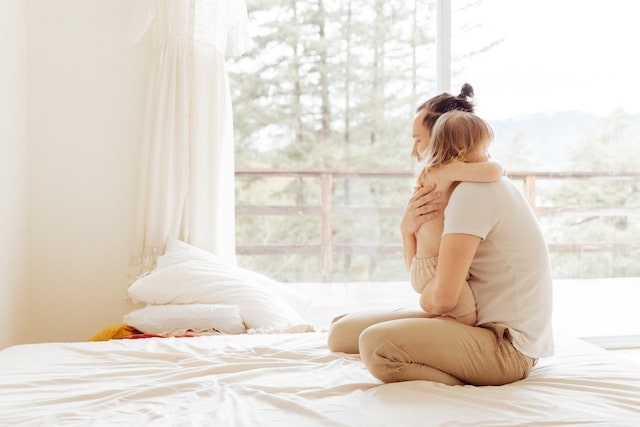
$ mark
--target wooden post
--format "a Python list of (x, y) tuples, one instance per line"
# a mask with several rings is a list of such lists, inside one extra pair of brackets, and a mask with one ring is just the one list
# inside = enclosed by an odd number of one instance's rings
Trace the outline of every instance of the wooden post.
[(536, 208), (536, 177), (532, 175), (527, 175), (524, 179), (524, 191), (526, 199), (535, 214), (537, 215)]
[(332, 173), (322, 173), (321, 176), (321, 258), (321, 265), (323, 281), (327, 282), (331, 280), (332, 268), (332, 236), (333, 232), (332, 227)]

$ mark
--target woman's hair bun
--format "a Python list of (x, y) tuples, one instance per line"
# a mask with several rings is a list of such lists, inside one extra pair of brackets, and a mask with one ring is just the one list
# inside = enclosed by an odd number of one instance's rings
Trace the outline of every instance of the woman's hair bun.
[(458, 98), (465, 99), (474, 97), (474, 92), (473, 88), (470, 84), (466, 83), (464, 83), (458, 96)]

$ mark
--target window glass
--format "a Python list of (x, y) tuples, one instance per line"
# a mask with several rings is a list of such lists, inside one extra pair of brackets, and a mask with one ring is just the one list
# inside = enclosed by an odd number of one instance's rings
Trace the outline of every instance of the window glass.
[[(282, 1), (248, 0), (254, 48), (241, 57), (229, 59), (236, 139), (237, 244), (240, 264), (286, 281), (391, 281), (408, 279), (401, 255), (398, 222), (412, 186), (411, 121), (417, 104), (436, 93), (436, 1), (365, 0)], [(573, 306), (575, 311), (556, 310), (556, 317), (578, 328), (568, 331), (580, 335), (640, 335), (639, 327), (627, 317), (636, 310), (631, 304), (640, 299), (640, 177), (640, 86), (635, 83), (640, 67), (635, 54), (640, 28), (634, 23), (640, 8), (634, 0), (602, 2), (536, 0), (532, 1), (452, 0), (451, 53), (452, 93), (467, 81), (475, 88), (478, 114), (489, 121), (496, 133), (491, 153), (505, 164), (536, 211), (549, 245), (559, 307)]]
[[(640, 327), (628, 317), (636, 310), (631, 304), (640, 300), (640, 201), (640, 87), (637, 83), (640, 67), (635, 54), (640, 36), (640, 27), (635, 23), (640, 5), (633, 0), (595, 1), (565, 0), (561, 1), (545, 0), (513, 2), (485, 0), (453, 2), (452, 23), (452, 86), (454, 90), (467, 81), (475, 87), (478, 114), (490, 122), (496, 134), (491, 153), (505, 164), (531, 201), (543, 227), (550, 248), (558, 304), (564, 304), (556, 314), (559, 318), (570, 316), (566, 321), (578, 335), (640, 335)], [(460, 30), (471, 27), (475, 29), (473, 35)]]
[(237, 248), (239, 263), (285, 281), (338, 281), (405, 280), (407, 276), (401, 254), (398, 224), (401, 212), (412, 191), (412, 121), (416, 105), (435, 92), (435, 0), (366, 0), (278, 1), (251, 0), (247, 2), (254, 46), (242, 57), (229, 59), (229, 72), (233, 101), (236, 144)]

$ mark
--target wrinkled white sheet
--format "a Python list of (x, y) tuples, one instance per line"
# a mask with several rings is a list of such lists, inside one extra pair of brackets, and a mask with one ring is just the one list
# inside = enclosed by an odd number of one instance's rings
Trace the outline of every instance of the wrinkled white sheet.
[(539, 426), (543, 425), (616, 426), (640, 426), (640, 366), (573, 338), (558, 338), (556, 356), (540, 361), (528, 379), (501, 387), (450, 386), (420, 381), (384, 385), (371, 376), (356, 356), (330, 353), (326, 346), (326, 332), (293, 334), (253, 335), (227, 335), (192, 338), (145, 339), (79, 343), (52, 343), (14, 346), (0, 352), (0, 425), (114, 425), (301, 426)]

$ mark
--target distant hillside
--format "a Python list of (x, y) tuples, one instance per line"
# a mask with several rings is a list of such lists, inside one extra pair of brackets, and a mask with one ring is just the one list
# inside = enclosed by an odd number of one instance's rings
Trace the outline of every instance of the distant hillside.
[(587, 137), (601, 134), (605, 128), (607, 118), (588, 113), (572, 111), (544, 113), (519, 118), (490, 121), (496, 135), (491, 150), (491, 152), (513, 170), (533, 169), (538, 170), (566, 170), (570, 168), (572, 153), (577, 151)]

